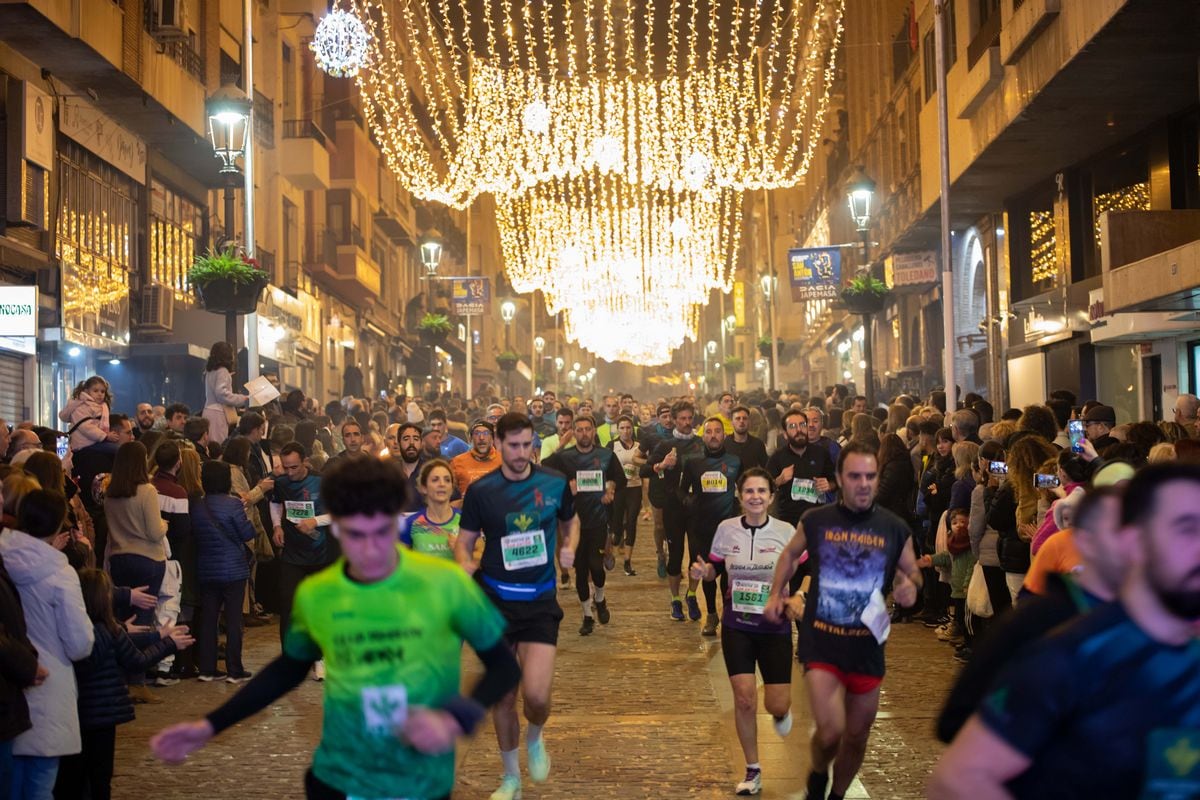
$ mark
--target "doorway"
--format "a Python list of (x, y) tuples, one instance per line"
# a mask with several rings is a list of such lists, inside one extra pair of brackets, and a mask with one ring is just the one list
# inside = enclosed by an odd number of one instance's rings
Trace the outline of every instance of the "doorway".
[(1156, 421), (1163, 420), (1163, 408), (1162, 395), (1163, 391), (1162, 378), (1162, 364), (1161, 355), (1150, 355), (1142, 358), (1142, 379), (1143, 413), (1149, 412), (1149, 416), (1142, 418)]

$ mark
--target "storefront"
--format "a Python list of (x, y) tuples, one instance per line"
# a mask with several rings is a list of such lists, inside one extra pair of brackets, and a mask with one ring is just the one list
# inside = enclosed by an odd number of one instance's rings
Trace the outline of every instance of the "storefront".
[(34, 391), (36, 384), (32, 379), (35, 368), (36, 341), (38, 314), (38, 293), (36, 287), (0, 285), (0, 418), (12, 425), (30, 418), (30, 413), (35, 404)]

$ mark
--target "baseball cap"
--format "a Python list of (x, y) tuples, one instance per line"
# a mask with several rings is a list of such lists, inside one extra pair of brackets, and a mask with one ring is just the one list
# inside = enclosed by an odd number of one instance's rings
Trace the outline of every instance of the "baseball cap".
[(1103, 405), (1097, 405), (1088, 410), (1083, 418), (1085, 422), (1098, 422), (1105, 423), (1112, 425), (1116, 425), (1116, 415), (1114, 407)]
[(1114, 486), (1133, 478), (1136, 469), (1126, 461), (1110, 461), (1101, 466), (1092, 476), (1092, 487), (1097, 488), (1108, 486)]

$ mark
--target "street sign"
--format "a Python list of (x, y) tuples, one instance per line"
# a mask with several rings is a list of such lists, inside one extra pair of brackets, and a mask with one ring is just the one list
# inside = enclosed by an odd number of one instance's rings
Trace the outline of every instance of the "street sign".
[(485, 314), (490, 303), (490, 279), (485, 277), (452, 278), (451, 300), (454, 313), (459, 316), (470, 315), (481, 315)]
[(798, 301), (828, 299), (835, 299), (839, 296), (841, 279), (841, 255), (840, 248), (796, 248), (788, 251), (789, 274), (793, 300)]
[(938, 272), (937, 253), (933, 251), (921, 251), (912, 253), (900, 253), (894, 254), (885, 260), (885, 283), (891, 288), (932, 284), (938, 281)]

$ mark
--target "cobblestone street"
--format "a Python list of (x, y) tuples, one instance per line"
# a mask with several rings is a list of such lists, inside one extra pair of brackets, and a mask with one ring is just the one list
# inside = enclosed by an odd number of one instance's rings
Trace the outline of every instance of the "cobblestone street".
[[(665, 584), (655, 577), (650, 547), (645, 547), (635, 561), (637, 577), (626, 577), (619, 568), (608, 576), (612, 621), (587, 639), (578, 636), (580, 610), (574, 590), (559, 592), (566, 615), (561, 629), (553, 711), (546, 733), (553, 766), (548, 783), (523, 785), (525, 798), (729, 797), (745, 766), (733, 727), (732, 698), (717, 639), (701, 638), (699, 623), (678, 623), (669, 619)], [(190, 681), (157, 691), (167, 703), (137, 706), (138, 720), (119, 729), (114, 797), (247, 799), (301, 797), (301, 779), (319, 735), (321, 686), (311, 681), (255, 718), (222, 735), (182, 767), (169, 767), (152, 760), (146, 742), (164, 724), (203, 714), (235, 691), (235, 686)], [(902, 800), (922, 797), (924, 781), (940, 749), (930, 730), (955, 665), (949, 648), (918, 624), (893, 627), (881, 708), (860, 778), (849, 796)], [(801, 798), (808, 765), (809, 711), (797, 669), (793, 672), (795, 726), (787, 740), (778, 739), (765, 712), (758, 718), (765, 798)], [(490, 723), (484, 723), (476, 737), (461, 748), (456, 800), (483, 800), (497, 786), (500, 764)], [(255, 672), (279, 651), (274, 627), (250, 629), (244, 661)], [(643, 541), (650, 542), (650, 530), (642, 525)]]

